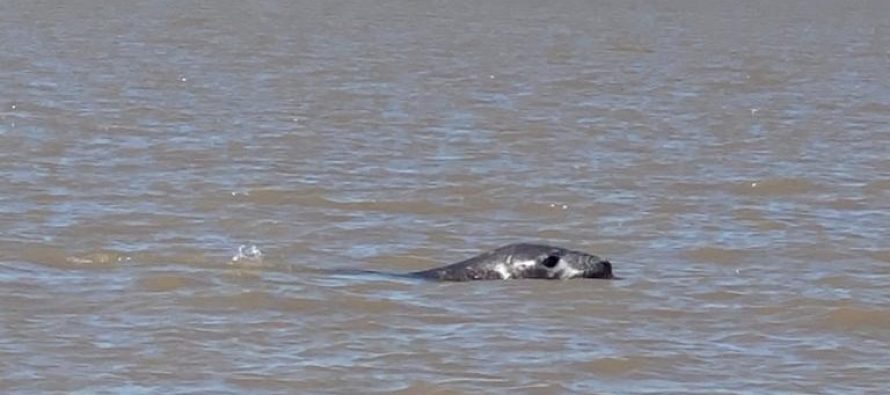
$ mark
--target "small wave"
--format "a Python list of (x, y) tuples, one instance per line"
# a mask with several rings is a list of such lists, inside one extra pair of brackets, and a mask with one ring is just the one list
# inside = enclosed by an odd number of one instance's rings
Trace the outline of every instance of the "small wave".
[(585, 364), (585, 367), (590, 371), (596, 372), (598, 375), (605, 376), (617, 376), (629, 374), (646, 366), (643, 358), (629, 357), (618, 358), (614, 357), (607, 357), (593, 360)]
[(737, 249), (732, 249), (716, 247), (700, 247), (687, 250), (684, 255), (689, 258), (700, 262), (704, 262), (726, 264), (736, 263), (743, 260), (750, 255), (750, 251)]
[(822, 323), (827, 327), (842, 330), (879, 329), (881, 330), (890, 329), (890, 313), (886, 309), (878, 308), (848, 307), (836, 307), (828, 312), (823, 318)]
[(890, 249), (877, 249), (873, 250), (866, 250), (866, 254), (874, 259), (879, 260), (885, 262), (890, 262)]
[(878, 179), (870, 182), (863, 187), (864, 192), (868, 195), (880, 196), (885, 193), (890, 192), (890, 179)]
[(75, 256), (67, 257), (66, 261), (73, 264), (86, 265), (109, 265), (129, 261), (133, 258), (116, 252), (106, 252), (102, 251), (100, 252), (95, 252), (80, 256)]
[(108, 250), (102, 250), (90, 251), (73, 255), (59, 248), (48, 246), (33, 246), (23, 251), (23, 258), (27, 261), (52, 267), (63, 268), (105, 268), (132, 261), (132, 257), (126, 254), (120, 252)]
[(740, 195), (748, 195), (772, 197), (777, 196), (787, 196), (811, 193), (823, 189), (821, 185), (807, 179), (799, 178), (768, 178), (745, 183), (732, 185), (732, 191)]
[(184, 275), (173, 273), (164, 273), (162, 274), (153, 274), (140, 278), (137, 282), (141, 289), (151, 292), (165, 292), (174, 291), (192, 286), (198, 282), (193, 278)]

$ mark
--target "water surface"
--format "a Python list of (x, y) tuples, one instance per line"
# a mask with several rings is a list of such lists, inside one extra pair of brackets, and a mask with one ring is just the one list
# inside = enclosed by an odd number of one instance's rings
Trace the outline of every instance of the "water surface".
[[(86, 0), (64, 3), (8, 1), (0, 9), (0, 276), (0, 392), (7, 394), (275, 394), (324, 393), (471, 394), (475, 393), (580, 394), (883, 394), (890, 367), (890, 100), (890, 8), (882, 2), (611, 2), (456, 2), (150, 1), (122, 4)], [(518, 240), (545, 242), (609, 257), (622, 281), (530, 281), (434, 283), (384, 276), (331, 274), (328, 268), (406, 272), (448, 263)]]

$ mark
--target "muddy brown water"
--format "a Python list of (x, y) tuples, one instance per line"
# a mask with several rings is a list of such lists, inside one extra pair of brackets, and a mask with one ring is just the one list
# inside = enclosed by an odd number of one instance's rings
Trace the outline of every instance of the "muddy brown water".
[[(626, 2), (622, 1), (395, 1), (82, 2), (6, 1), (0, 4), (0, 392), (4, 394), (463, 394), (490, 393), (563, 394), (886, 394), (890, 363), (890, 8), (881, 1)], [(517, 240), (546, 242), (609, 257), (622, 281), (531, 281), (432, 283), (394, 277), (331, 274), (328, 268), (405, 272), (453, 262)]]

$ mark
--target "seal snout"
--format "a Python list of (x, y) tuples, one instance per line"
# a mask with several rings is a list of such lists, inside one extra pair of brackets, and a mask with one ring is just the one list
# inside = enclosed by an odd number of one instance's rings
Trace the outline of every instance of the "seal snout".
[(602, 268), (600, 272), (600, 276), (598, 277), (605, 279), (610, 279), (614, 278), (614, 276), (612, 270), (612, 265), (610, 261), (606, 260), (601, 260), (599, 263)]

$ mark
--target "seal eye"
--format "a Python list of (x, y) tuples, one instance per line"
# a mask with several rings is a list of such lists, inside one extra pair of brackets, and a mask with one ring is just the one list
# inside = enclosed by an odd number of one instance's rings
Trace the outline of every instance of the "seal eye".
[(560, 258), (559, 256), (552, 255), (548, 255), (545, 259), (542, 260), (541, 264), (546, 267), (548, 268), (552, 268), (556, 266), (559, 262)]

